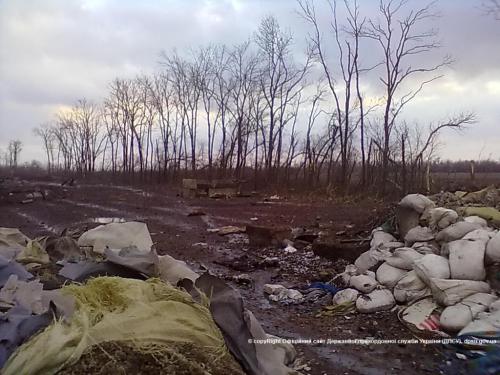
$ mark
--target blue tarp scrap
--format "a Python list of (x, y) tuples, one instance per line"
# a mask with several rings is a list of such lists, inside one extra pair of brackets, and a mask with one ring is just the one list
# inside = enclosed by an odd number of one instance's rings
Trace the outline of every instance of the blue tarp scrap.
[(25, 281), (30, 279), (34, 276), (27, 271), (22, 265), (15, 261), (9, 259), (1, 255), (0, 256), (0, 288), (4, 286), (8, 279), (12, 275), (17, 275), (19, 280)]
[(343, 289), (332, 284), (320, 282), (314, 282), (308, 286), (308, 289), (320, 289), (331, 294), (332, 296)]
[(0, 368), (2, 368), (9, 357), (17, 348), (33, 335), (50, 324), (53, 320), (53, 315), (50, 311), (40, 315), (32, 315), (29, 310), (20, 306), (15, 306), (7, 312), (0, 315)]

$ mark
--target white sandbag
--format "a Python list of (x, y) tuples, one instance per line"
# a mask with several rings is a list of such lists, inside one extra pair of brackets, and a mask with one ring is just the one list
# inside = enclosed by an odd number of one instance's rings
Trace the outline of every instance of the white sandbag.
[(263, 287), (264, 294), (265, 293), (271, 295), (277, 294), (283, 291), (287, 290), (287, 288), (282, 285), (278, 284), (265, 284)]
[(494, 302), (498, 300), (498, 298), (496, 295), (487, 293), (476, 293), (467, 297), (462, 300), (462, 303), (474, 303), (479, 304), (485, 307), (484, 311), (488, 309)]
[(450, 268), (449, 263), (447, 259), (441, 256), (433, 254), (428, 254), (419, 259), (414, 262), (414, 270), (419, 278), (429, 287), (430, 282), (430, 278), (435, 278), (446, 279), (450, 278)]
[(473, 223), (462, 221), (451, 225), (439, 232), (436, 236), (436, 240), (439, 242), (449, 242), (461, 239), (468, 233), (481, 228), (481, 224)]
[(387, 250), (372, 249), (368, 251), (361, 254), (356, 260), (354, 264), (358, 269), (359, 273), (363, 273), (369, 270), (375, 269), (387, 258), (391, 256), (391, 252)]
[(476, 280), (480, 281), (485, 279), (486, 275), (486, 271), (484, 265), (485, 243), (481, 241), (458, 240), (448, 243), (449, 255), (449, 261), (451, 276), (449, 276), (453, 279), (470, 280)]
[(94, 252), (103, 254), (106, 247), (112, 249), (120, 249), (128, 247), (135, 246), (142, 252), (149, 252), (153, 244), (151, 237), (146, 224), (139, 222), (127, 222), (123, 223), (113, 223), (102, 225), (83, 233), (78, 240), (79, 247), (92, 247)]
[(393, 296), (390, 290), (386, 289), (377, 289), (366, 295), (360, 295), (356, 301), (356, 307), (359, 312), (364, 313), (370, 313), (389, 310), (395, 305), (395, 301)]
[(494, 238), (495, 232), (490, 228), (485, 228), (483, 229), (477, 229), (471, 232), (470, 232), (463, 237), (463, 240), (478, 240), (483, 242), (486, 244), (493, 236)]
[(356, 268), (361, 270), (361, 273), (367, 270), (377, 266), (381, 261), (376, 255), (377, 250), (369, 250), (363, 253), (356, 259), (354, 264)]
[(401, 242), (387, 242), (378, 246), (378, 249), (383, 250), (387, 250), (392, 252), (394, 250), (405, 246), (405, 244)]
[(288, 289), (287, 292), (287, 298), (293, 300), (297, 301), (302, 299), (303, 297), (302, 293), (297, 290), (293, 289)]
[(418, 276), (415, 271), (410, 271), (395, 285), (394, 290), (394, 296), (397, 301), (402, 303), (409, 302), (427, 295), (430, 294), (430, 290), (422, 280)]
[(398, 233), (400, 238), (404, 238), (407, 232), (412, 228), (419, 225), (420, 217), (420, 213), (417, 212), (410, 208), (397, 205), (395, 212), (396, 221), (397, 225)]
[(442, 312), (440, 316), (440, 325), (445, 331), (454, 332), (460, 331), (462, 329), (473, 320), (472, 312), (468, 306), (459, 302), (458, 304), (451, 306), (446, 307)]
[(421, 254), (425, 255), (430, 254), (440, 254), (440, 247), (438, 243), (434, 241), (430, 241), (432, 242), (415, 242), (412, 246), (413, 250), (414, 249)]
[(469, 216), (464, 218), (464, 221), (470, 223), (478, 224), (482, 227), (487, 227), (488, 225), (487, 220), (481, 217), (477, 216), (473, 215), (475, 216)]
[(490, 304), (498, 298), (494, 295), (483, 293), (477, 293), (465, 298), (456, 305), (446, 307), (443, 311), (440, 317), (440, 324), (445, 330), (453, 332), (459, 331), (469, 324), (480, 313), (486, 311)]
[(394, 291), (394, 298), (400, 303), (409, 303), (416, 300), (426, 297), (431, 296), (431, 292), (430, 288), (426, 287), (419, 289), (412, 290), (396, 288), (395, 286)]
[(449, 257), (449, 245), (451, 242), (449, 243), (443, 243), (441, 247), (440, 254), (441, 256), (445, 257)]
[(406, 270), (413, 270), (413, 262), (418, 259), (422, 258), (424, 255), (411, 248), (405, 247), (395, 250), (391, 256), (386, 258), (385, 261), (390, 265), (394, 267)]
[(383, 231), (383, 230), (376, 228), (372, 233), (372, 238), (370, 244), (371, 249), (377, 248), (381, 245), (382, 245), (389, 242), (397, 242), (396, 238), (392, 235), (389, 233)]
[(352, 264), (350, 264), (346, 266), (344, 272), (340, 274), (340, 276), (342, 280), (344, 285), (349, 285), (350, 279), (351, 277), (359, 274), (358, 268), (354, 265)]
[(428, 210), (424, 213), (422, 218), (428, 221), (430, 228), (437, 230), (441, 230), (458, 221), (458, 213), (453, 210), (439, 207), (437, 208), (433, 208)]
[(352, 303), (356, 302), (357, 299), (360, 294), (361, 293), (357, 290), (352, 288), (348, 288), (338, 292), (333, 296), (332, 303), (335, 305), (343, 304), (352, 302)]
[(377, 269), (376, 278), (379, 283), (390, 289), (391, 289), (406, 275), (408, 271), (394, 267), (385, 262)]
[(402, 199), (399, 203), (400, 206), (410, 208), (417, 212), (421, 214), (427, 209), (429, 209), (435, 206), (434, 202), (425, 196), (420, 194), (409, 194)]
[(499, 230), (494, 237), (490, 239), (486, 246), (486, 251), (485, 258), (486, 256), (486, 261), (488, 264), (498, 262), (500, 262), (500, 232)]
[(367, 275), (373, 279), (376, 280), (376, 273), (372, 271), (369, 270), (365, 272), (364, 275)]
[(473, 333), (493, 331), (500, 331), (500, 310), (490, 313), (483, 312), (477, 315), (476, 319), (474, 320), (461, 330), (458, 335), (464, 335)]
[(492, 312), (500, 311), (500, 299), (497, 300), (491, 303), (489, 307), (489, 311)]
[(363, 293), (369, 293), (375, 289), (377, 285), (377, 281), (373, 278), (367, 275), (357, 275), (351, 277), (349, 286)]
[(422, 242), (431, 241), (434, 239), (434, 235), (431, 230), (431, 229), (427, 227), (418, 226), (409, 230), (404, 239), (406, 244), (406, 245), (410, 246), (416, 242)]
[(430, 281), (430, 287), (434, 298), (440, 305), (447, 306), (454, 305), (471, 295), (477, 293), (489, 293), (491, 289), (488, 283), (480, 281), (466, 280), (442, 279), (432, 278)]

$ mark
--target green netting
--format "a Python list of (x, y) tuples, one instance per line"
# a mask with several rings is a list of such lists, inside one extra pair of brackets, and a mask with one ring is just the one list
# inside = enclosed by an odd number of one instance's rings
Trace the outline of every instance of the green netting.
[[(156, 279), (145, 281), (115, 277), (99, 277), (89, 281), (84, 285), (72, 284), (64, 287), (63, 291), (74, 296), (77, 303), (77, 309), (70, 323), (56, 321), (39, 334), (20, 347), (10, 358), (3, 370), (3, 375), (36, 374), (53, 374), (78, 362), (82, 356), (94, 347), (107, 342), (123, 342), (136, 348), (150, 347), (154, 344), (163, 351), (170, 353), (176, 352), (187, 344), (206, 355), (213, 362), (231, 359), (225, 346), (223, 336), (213, 320), (207, 306), (196, 303), (188, 294)], [(185, 357), (185, 353), (178, 353), (179, 356), (162, 356), (163, 360), (170, 358)], [(194, 358), (191, 365), (202, 366)]]

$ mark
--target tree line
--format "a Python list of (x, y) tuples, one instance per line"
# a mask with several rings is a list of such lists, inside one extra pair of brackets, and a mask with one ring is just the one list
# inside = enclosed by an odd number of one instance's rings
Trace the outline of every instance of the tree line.
[(20, 154), (23, 148), (23, 144), (20, 140), (16, 139), (17, 140), (10, 140), (7, 146), (6, 152), (0, 149), (0, 165), (11, 168), (16, 168), (19, 164)]
[[(426, 28), (435, 15), (434, 3), (413, 9), (406, 0), (381, 0), (374, 18), (363, 17), (357, 0), (327, 1), (328, 19), (326, 23), (318, 15), (314, 0), (298, 0), (297, 11), (309, 29), (306, 46), (302, 52), (298, 49), (296, 36), (282, 28), (274, 16), (265, 17), (249, 39), (235, 46), (209, 45), (182, 54), (177, 51), (161, 53), (158, 73), (130, 78), (117, 78), (110, 83), (105, 97), (99, 104), (82, 98), (73, 107), (56, 113), (54, 121), (40, 125), (34, 130), (43, 142), (49, 171), (63, 170), (86, 174), (103, 170), (116, 174), (127, 174), (145, 179), (175, 179), (185, 175), (262, 180), (277, 184), (305, 184), (311, 187), (332, 187), (345, 190), (352, 186), (376, 186), (381, 193), (396, 190), (403, 192), (423, 185), (435, 153), (439, 133), (446, 128), (458, 130), (475, 121), (474, 113), (462, 113), (428, 125), (410, 124), (402, 120), (403, 110), (429, 85), (443, 76), (443, 69), (453, 62), (447, 55), (433, 65), (424, 62), (440, 49), (437, 32)], [(367, 87), (375, 82), (380, 96), (367, 95)]]

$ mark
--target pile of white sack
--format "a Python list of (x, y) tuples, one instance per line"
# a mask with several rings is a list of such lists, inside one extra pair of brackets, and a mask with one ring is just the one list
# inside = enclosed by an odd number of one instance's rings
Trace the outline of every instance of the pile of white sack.
[(417, 300), (427, 297), (437, 305), (440, 312), (440, 329), (452, 333), (466, 333), (490, 331), (500, 331), (500, 301), (497, 294), (486, 280), (486, 266), (500, 261), (500, 232), (489, 226), (486, 220), (477, 216), (462, 217), (454, 210), (435, 206), (434, 202), (425, 196), (418, 194), (410, 194), (402, 199), (397, 207), (398, 239), (378, 227), (372, 233), (370, 250), (360, 255), (353, 265), (348, 265), (341, 276), (345, 285), (349, 287), (337, 293), (333, 298), (333, 304), (355, 302), (357, 310), (362, 313), (390, 310), (398, 304), (407, 305)]

